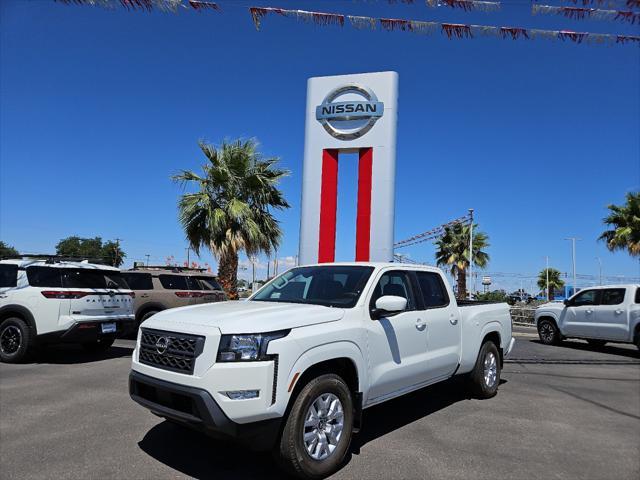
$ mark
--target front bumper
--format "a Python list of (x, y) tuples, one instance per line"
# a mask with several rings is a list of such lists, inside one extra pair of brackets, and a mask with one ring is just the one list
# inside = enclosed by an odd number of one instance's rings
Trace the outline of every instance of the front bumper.
[(281, 418), (273, 419), (241, 424), (234, 422), (228, 418), (208, 391), (190, 386), (181, 385), (151, 377), (132, 370), (129, 377), (129, 391), (132, 399), (158, 416), (171, 420), (214, 437), (223, 437), (235, 439), (247, 445), (254, 450), (268, 450), (275, 444), (280, 430)]

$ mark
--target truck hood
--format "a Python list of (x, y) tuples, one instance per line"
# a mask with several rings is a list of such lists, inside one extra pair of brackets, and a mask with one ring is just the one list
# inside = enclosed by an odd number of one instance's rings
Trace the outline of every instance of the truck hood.
[(204, 327), (211, 327), (219, 329), (222, 334), (253, 333), (260, 333), (307, 326), (340, 320), (344, 314), (344, 309), (315, 305), (254, 301), (226, 301), (178, 308), (162, 311), (144, 322), (142, 327), (171, 330), (180, 329), (182, 325), (186, 330), (194, 333)]

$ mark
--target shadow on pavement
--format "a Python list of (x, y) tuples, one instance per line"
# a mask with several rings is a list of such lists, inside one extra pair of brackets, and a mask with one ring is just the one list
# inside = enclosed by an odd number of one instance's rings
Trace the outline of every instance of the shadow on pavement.
[[(640, 352), (635, 345), (629, 344), (621, 344), (609, 343), (602, 347), (592, 346), (585, 341), (575, 340), (566, 340), (558, 345), (547, 346), (553, 348), (568, 348), (574, 350), (589, 352), (595, 352), (632, 358), (640, 358)], [(544, 345), (539, 339), (532, 339), (531, 342)]]
[(43, 347), (35, 353), (33, 360), (27, 363), (52, 364), (75, 364), (88, 363), (124, 357), (130, 357), (133, 351), (133, 347), (113, 346), (104, 352), (96, 353), (87, 353), (81, 346), (72, 344), (68, 345), (59, 345)]
[(213, 439), (203, 434), (169, 422), (165, 421), (150, 429), (138, 445), (143, 451), (160, 462), (186, 475), (200, 479), (280, 479), (285, 478), (282, 472), (278, 470), (269, 453), (261, 453), (251, 452), (249, 456), (246, 448), (227, 441)]
[[(288, 478), (277, 467), (270, 454), (253, 452), (248, 456), (246, 447), (215, 439), (172, 423), (165, 421), (152, 428), (138, 444), (143, 451), (160, 462), (182, 473), (199, 479), (228, 478), (251, 479), (277, 479)], [(360, 433), (354, 435), (350, 450), (342, 467), (349, 463), (352, 455), (358, 455), (361, 449), (369, 442), (460, 401), (471, 398), (467, 390), (463, 379), (455, 378), (411, 393), (365, 410), (363, 417), (363, 427)], [(507, 380), (501, 379), (500, 384), (505, 384)]]
[[(460, 401), (471, 398), (462, 378), (455, 378), (450, 380), (430, 386), (400, 397), (366, 409), (363, 413), (363, 429), (353, 438), (351, 450), (353, 454), (359, 454), (359, 450), (369, 442)], [(500, 384), (507, 382), (503, 379)]]

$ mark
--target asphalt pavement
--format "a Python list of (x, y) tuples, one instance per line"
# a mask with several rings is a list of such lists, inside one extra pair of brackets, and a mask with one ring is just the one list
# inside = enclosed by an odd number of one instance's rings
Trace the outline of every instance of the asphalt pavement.
[[(640, 479), (640, 354), (634, 346), (611, 344), (597, 350), (580, 341), (568, 341), (557, 347), (540, 345), (532, 328), (516, 328), (516, 347), (503, 368), (501, 389), (495, 398), (481, 401), (468, 398), (461, 382), (451, 380), (365, 410), (363, 431), (355, 436), (347, 464), (335, 475), (335, 479), (555, 479)], [(18, 365), (0, 364), (0, 479), (167, 479), (182, 478), (251, 479), (282, 478), (268, 454), (255, 454), (226, 442), (217, 441), (161, 420), (130, 400), (126, 386), (133, 341), (118, 341), (108, 354), (93, 357), (74, 347), (50, 348), (33, 363)]]

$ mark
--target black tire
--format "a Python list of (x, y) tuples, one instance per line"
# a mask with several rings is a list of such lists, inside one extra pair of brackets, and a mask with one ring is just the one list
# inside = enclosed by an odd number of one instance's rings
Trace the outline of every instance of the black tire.
[(35, 338), (31, 329), (24, 320), (18, 317), (9, 317), (0, 322), (0, 360), (5, 363), (18, 363), (27, 359), (32, 352), (35, 341)]
[[(343, 462), (351, 441), (353, 426), (353, 403), (351, 393), (347, 385), (340, 376), (333, 374), (325, 374), (313, 379), (302, 388), (295, 400), (284, 426), (283, 431), (274, 451), (274, 455), (278, 464), (287, 472), (299, 478), (314, 479), (325, 478), (338, 470)], [(331, 420), (327, 420), (326, 416), (319, 417), (317, 426), (305, 426), (305, 418), (313, 403), (327, 394), (335, 396), (341, 402), (343, 413), (343, 426), (342, 431), (333, 451), (323, 459), (314, 459), (307, 450), (303, 438), (306, 429), (308, 434), (312, 434), (317, 431), (321, 421), (324, 427), (331, 429)], [(321, 431), (315, 435), (324, 435), (325, 440), (329, 438)], [(312, 451), (321, 450), (316, 447)], [(321, 426), (320, 430), (325, 431)]]
[(597, 348), (601, 348), (605, 346), (607, 342), (608, 341), (597, 339), (587, 339), (587, 343), (591, 346)]
[(152, 316), (159, 312), (159, 310), (152, 310), (145, 312), (140, 318), (140, 323), (144, 322), (146, 320)]
[(548, 345), (558, 345), (561, 341), (561, 335), (556, 325), (552, 320), (546, 319), (541, 319), (538, 323), (537, 327), (540, 340), (543, 344)]
[(486, 341), (482, 346), (478, 355), (474, 368), (470, 373), (468, 378), (470, 391), (475, 398), (484, 399), (491, 398), (497, 394), (500, 378), (501, 369), (499, 352), (495, 344), (491, 341)]
[(116, 338), (101, 338), (93, 342), (83, 343), (82, 346), (84, 350), (90, 353), (102, 353), (107, 351), (113, 344)]

